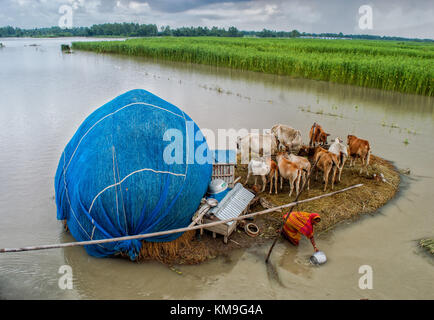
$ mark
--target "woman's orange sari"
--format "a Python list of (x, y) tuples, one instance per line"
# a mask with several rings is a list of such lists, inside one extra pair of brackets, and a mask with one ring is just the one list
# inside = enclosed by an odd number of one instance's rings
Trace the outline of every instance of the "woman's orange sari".
[[(314, 232), (313, 227), (312, 221), (316, 218), (320, 218), (319, 214), (315, 213), (301, 212), (292, 212), (287, 219), (282, 231), (284, 234), (293, 244), (298, 245), (302, 234), (308, 238), (312, 238)], [(282, 218), (286, 219), (288, 213)]]

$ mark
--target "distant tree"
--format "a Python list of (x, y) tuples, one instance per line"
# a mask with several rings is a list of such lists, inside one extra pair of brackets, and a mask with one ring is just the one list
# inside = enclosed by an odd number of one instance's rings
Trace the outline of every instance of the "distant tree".
[(232, 26), (228, 29), (227, 35), (230, 37), (237, 37), (241, 36), (241, 35), (237, 28)]
[(170, 26), (166, 25), (168, 26), (162, 26), (161, 29), (160, 35), (163, 36), (172, 36), (173, 34), (171, 29)]
[(264, 28), (263, 30), (257, 33), (257, 36), (260, 37), (276, 37), (276, 32), (274, 32), (270, 30), (268, 30)]
[(210, 29), (207, 27), (181, 27), (176, 29), (172, 29), (168, 26), (161, 27), (160, 32), (155, 24), (121, 23), (106, 23), (104, 24), (93, 25), (90, 27), (78, 27), (67, 29), (62, 29), (58, 26), (45, 28), (24, 29), (16, 28), (10, 26), (0, 27), (0, 37), (55, 37), (78, 36), (110, 36), (133, 37), (151, 37), (160, 35), (165, 36), (186, 36), (190, 37), (203, 36), (228, 37), (240, 37), (244, 36), (255, 37), (279, 37), (283, 38), (292, 37), (321, 37), (378, 40), (412, 41), (425, 42), (434, 42), (432, 39), (422, 39), (368, 35), (345, 35), (341, 32), (337, 33), (301, 33), (297, 30), (287, 31), (276, 31), (264, 29), (261, 31), (241, 31), (232, 25), (228, 30), (214, 26)]
[(290, 33), (290, 37), (299, 37), (301, 35), (299, 31), (294, 29), (294, 31), (293, 29)]

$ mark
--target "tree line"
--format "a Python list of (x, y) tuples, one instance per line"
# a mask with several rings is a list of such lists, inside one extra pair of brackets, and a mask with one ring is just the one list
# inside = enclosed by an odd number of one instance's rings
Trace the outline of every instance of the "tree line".
[(296, 30), (288, 31), (280, 31), (264, 29), (261, 31), (243, 31), (239, 30), (235, 27), (224, 28), (214, 27), (210, 28), (206, 27), (182, 27), (173, 29), (169, 26), (163, 26), (159, 28), (154, 24), (122, 23), (106, 23), (102, 24), (97, 24), (90, 27), (76, 27), (68, 29), (63, 29), (59, 27), (54, 27), (27, 29), (16, 28), (11, 26), (0, 27), (0, 37), (147, 37), (164, 36), (187, 37), (209, 36), (222, 37), (238, 37), (285, 38), (305, 37), (326, 38), (361, 39), (378, 40), (417, 41), (434, 41), (431, 39), (422, 39), (398, 37), (367, 35), (346, 35), (342, 33), (307, 33)]

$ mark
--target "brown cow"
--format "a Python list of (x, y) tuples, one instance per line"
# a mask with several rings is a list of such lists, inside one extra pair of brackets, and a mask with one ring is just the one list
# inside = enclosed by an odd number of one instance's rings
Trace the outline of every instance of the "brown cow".
[(269, 160), (270, 168), (269, 176), (270, 184), (270, 194), (272, 193), (273, 179), (274, 179), (275, 190), (275, 194), (277, 194), (278, 174), (278, 168), (277, 163), (270, 158)]
[(353, 135), (348, 135), (347, 138), (348, 152), (350, 160), (350, 166), (353, 166), (353, 159), (355, 164), (355, 158), (359, 157), (361, 159), (362, 165), (360, 169), (360, 175), (362, 172), (362, 166), (364, 165), (366, 169), (366, 173), (368, 173), (368, 167), (370, 159), (371, 150), (369, 142), (366, 140), (360, 139)]
[(283, 179), (284, 178), (289, 180), (290, 187), (290, 191), (289, 196), (291, 196), (295, 186), (297, 196), (299, 192), (299, 184), (301, 176), (301, 169), (294, 163), (285, 158), (286, 152), (278, 152), (276, 156), (277, 163), (279, 171), (280, 177), (280, 189), (282, 189)]
[(310, 177), (311, 165), (310, 161), (306, 158), (305, 157), (297, 156), (293, 154), (287, 154), (286, 157), (288, 160), (296, 164), (302, 171), (301, 170), (301, 175), (303, 183), (302, 184), (302, 188), (303, 188), (307, 180), (307, 190), (311, 189), (310, 188)]
[(339, 161), (338, 157), (334, 154), (325, 149), (324, 149), (319, 146), (315, 147), (315, 154), (313, 159), (316, 164), (314, 170), (316, 173), (315, 180), (317, 180), (318, 173), (318, 169), (324, 172), (324, 184), (325, 182), (324, 191), (325, 192), (327, 187), (329, 175), (331, 170), (333, 169), (333, 174), (331, 183), (332, 185), (332, 189), (333, 191), (336, 172), (339, 165)]
[(310, 139), (309, 146), (313, 146), (315, 147), (317, 143), (322, 145), (323, 146), (327, 144), (327, 137), (331, 134), (326, 133), (319, 124), (315, 123), (314, 123), (310, 130), (309, 137)]
[(304, 145), (302, 145), (297, 155), (299, 156), (306, 157), (312, 162), (313, 161), (313, 157), (315, 152), (315, 147)]

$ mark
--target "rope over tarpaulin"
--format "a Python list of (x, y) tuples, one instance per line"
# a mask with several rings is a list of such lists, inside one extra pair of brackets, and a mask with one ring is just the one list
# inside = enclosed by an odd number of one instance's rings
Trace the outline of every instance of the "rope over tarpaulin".
[[(207, 157), (209, 150), (202, 133), (192, 119), (177, 107), (144, 90), (133, 90), (121, 95), (99, 108), (86, 118), (65, 148), (60, 159), (55, 178), (57, 217), (60, 221), (66, 219), (71, 233), (77, 241), (114, 238), (185, 227), (189, 224), (211, 180), (212, 166), (211, 162), (200, 163), (196, 161), (195, 154), (198, 149)], [(91, 256), (102, 257), (112, 255), (119, 252), (127, 252), (133, 261), (141, 249), (141, 242), (137, 240), (126, 241), (85, 246), (87, 251)], [(170, 144), (175, 144), (182, 152), (181, 161), (172, 162), (165, 160), (165, 153)], [(179, 237), (180, 233), (154, 237), (146, 240), (156, 242), (171, 241)], [(170, 135), (166, 138), (167, 132), (180, 133), (181, 141)]]

